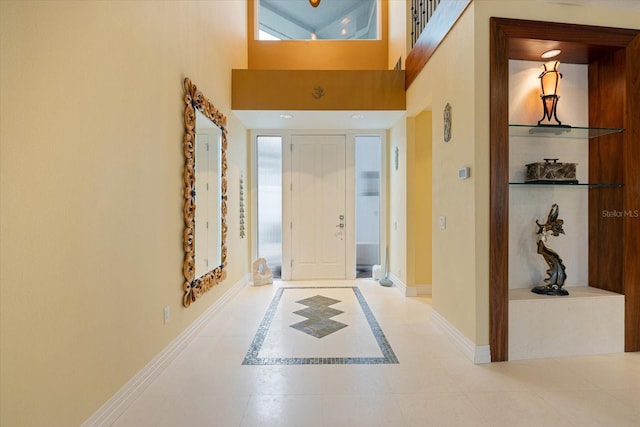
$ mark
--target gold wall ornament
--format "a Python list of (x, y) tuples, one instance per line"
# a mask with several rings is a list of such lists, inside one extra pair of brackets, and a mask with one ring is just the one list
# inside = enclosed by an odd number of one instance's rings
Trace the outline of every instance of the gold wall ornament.
[[(184, 279), (183, 288), (184, 292), (183, 304), (186, 308), (212, 287), (226, 278), (227, 252), (226, 244), (227, 226), (226, 220), (227, 206), (227, 142), (226, 116), (218, 110), (214, 106), (197, 88), (189, 78), (184, 78), (184, 85), (185, 94), (184, 99), (185, 104), (184, 117), (185, 133), (183, 139), (183, 149), (185, 159), (183, 177), (184, 184), (183, 195), (183, 207), (184, 221), (183, 244), (184, 252), (183, 271)], [(220, 232), (221, 264), (210, 271), (199, 277), (195, 277), (195, 214), (196, 210), (195, 161), (196, 108), (217, 127), (221, 130), (220, 187), (220, 194), (221, 198), (220, 211), (221, 228)]]
[(317, 8), (319, 5), (321, 0), (309, 0), (310, 5), (315, 8)]
[(324, 90), (321, 86), (316, 86), (314, 89), (313, 93), (312, 91), (312, 96), (316, 99), (320, 99), (325, 95)]

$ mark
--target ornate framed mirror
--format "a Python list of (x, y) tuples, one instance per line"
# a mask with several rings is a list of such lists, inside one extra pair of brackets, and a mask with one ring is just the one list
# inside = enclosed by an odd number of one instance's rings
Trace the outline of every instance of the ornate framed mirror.
[(216, 109), (189, 78), (185, 78), (184, 83), (185, 94), (184, 99), (185, 105), (184, 116), (185, 132), (183, 140), (183, 147), (185, 159), (183, 176), (184, 180), (183, 200), (184, 228), (183, 242), (184, 250), (183, 274), (185, 281), (183, 285), (183, 305), (187, 307), (204, 293), (226, 278), (227, 250), (225, 243), (227, 232), (226, 216), (227, 212), (227, 181), (226, 177), (227, 165), (227, 141), (226, 116)]

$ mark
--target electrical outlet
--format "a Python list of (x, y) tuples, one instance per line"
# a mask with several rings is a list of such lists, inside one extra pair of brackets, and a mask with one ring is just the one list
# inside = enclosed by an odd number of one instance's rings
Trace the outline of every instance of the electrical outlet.
[(163, 310), (163, 323), (165, 324), (169, 323), (170, 317), (170, 308), (169, 306), (165, 306)]

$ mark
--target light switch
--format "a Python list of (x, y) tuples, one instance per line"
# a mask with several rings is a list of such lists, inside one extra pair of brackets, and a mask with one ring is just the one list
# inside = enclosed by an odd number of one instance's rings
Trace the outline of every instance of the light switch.
[(444, 216), (439, 216), (439, 227), (441, 230), (445, 230), (446, 228), (446, 217)]
[(462, 180), (467, 179), (469, 178), (470, 174), (470, 168), (468, 167), (463, 167), (458, 170), (458, 178)]

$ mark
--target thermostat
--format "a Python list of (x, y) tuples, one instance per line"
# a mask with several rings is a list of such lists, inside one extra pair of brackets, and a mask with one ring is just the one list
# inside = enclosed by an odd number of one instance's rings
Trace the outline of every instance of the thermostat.
[(468, 167), (463, 167), (458, 170), (458, 178), (462, 180), (469, 178), (470, 174), (470, 168)]

